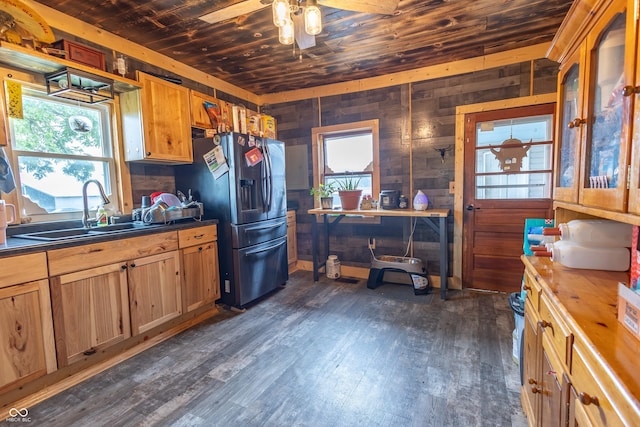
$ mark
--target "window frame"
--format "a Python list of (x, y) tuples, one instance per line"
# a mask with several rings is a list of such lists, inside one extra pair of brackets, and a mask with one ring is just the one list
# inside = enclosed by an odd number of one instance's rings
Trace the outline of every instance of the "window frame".
[[(10, 161), (16, 186), (14, 199), (19, 211), (19, 216), (23, 217), (24, 200), (18, 162), (18, 156), (39, 157), (47, 157), (53, 159), (67, 159), (88, 160), (107, 163), (109, 171), (108, 176), (110, 191), (106, 191), (111, 201), (109, 206), (116, 212), (122, 211), (122, 206), (119, 173), (120, 168), (118, 146), (116, 142), (117, 135), (115, 119), (117, 121), (115, 101), (106, 101), (94, 106), (105, 111), (100, 111), (102, 118), (103, 151), (108, 151), (108, 155), (103, 154), (98, 156), (86, 156), (62, 155), (54, 153), (43, 153), (19, 150), (14, 146), (15, 142), (12, 125), (5, 111), (6, 141), (7, 156)], [(82, 218), (82, 211), (80, 211), (39, 214), (29, 214), (27, 222), (41, 223), (65, 220), (78, 220)], [(45, 99), (49, 98), (45, 87), (38, 83), (13, 80), (20, 84), (24, 89), (28, 90), (30, 96), (41, 97)], [(64, 103), (73, 105), (78, 103), (61, 98), (55, 98), (56, 102)], [(3, 95), (7, 100), (6, 85), (3, 79)], [(34, 96), (33, 92), (37, 92)]]
[[(330, 137), (365, 132), (370, 132), (372, 137), (373, 147), (372, 194), (373, 199), (377, 199), (380, 192), (380, 167), (379, 144), (379, 119), (373, 119), (362, 121), (326, 126), (316, 127), (312, 128), (312, 151), (313, 173), (313, 187), (317, 188), (325, 179), (324, 141), (326, 137)], [(321, 203), (315, 197), (314, 202), (314, 207), (319, 208)]]

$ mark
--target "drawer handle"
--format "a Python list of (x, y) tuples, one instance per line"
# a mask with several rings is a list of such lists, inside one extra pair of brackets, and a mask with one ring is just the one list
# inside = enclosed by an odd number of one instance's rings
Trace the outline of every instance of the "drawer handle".
[(532, 287), (528, 285), (524, 285), (523, 288), (526, 291), (531, 291), (532, 289)]
[(528, 381), (529, 384), (532, 385), (537, 384), (537, 381), (532, 378), (529, 378)]
[(552, 323), (545, 320), (540, 320), (538, 323), (539, 327), (543, 330), (548, 328), (549, 329), (550, 329), (553, 335), (555, 335), (555, 331), (553, 327)]
[(204, 237), (204, 234), (199, 234), (201, 235), (195, 235), (194, 238), (196, 239), (200, 239)]
[(592, 404), (596, 406), (599, 406), (599, 401), (597, 397), (595, 396), (591, 396), (587, 393), (581, 392), (579, 396), (579, 398), (582, 404), (586, 405), (590, 405)]
[(89, 356), (95, 354), (97, 350), (95, 348), (91, 348), (91, 349), (85, 351), (82, 353), (86, 356)]

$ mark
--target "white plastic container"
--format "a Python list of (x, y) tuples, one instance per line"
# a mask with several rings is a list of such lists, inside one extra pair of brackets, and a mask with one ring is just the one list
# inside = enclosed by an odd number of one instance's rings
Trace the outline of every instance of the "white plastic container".
[(340, 262), (336, 255), (329, 255), (326, 262), (326, 276), (331, 279), (335, 279), (340, 278), (341, 274), (340, 267)]
[(584, 220), (573, 220), (566, 223), (559, 224), (558, 228), (549, 228), (542, 231), (546, 234), (553, 234), (560, 235), (561, 240), (573, 241), (585, 246), (610, 247), (631, 247), (632, 235), (632, 225), (610, 220), (600, 219), (586, 219)]
[(570, 268), (612, 271), (627, 271), (630, 266), (630, 252), (628, 248), (622, 247), (597, 247), (585, 246), (569, 241), (560, 241), (550, 245), (551, 260)]

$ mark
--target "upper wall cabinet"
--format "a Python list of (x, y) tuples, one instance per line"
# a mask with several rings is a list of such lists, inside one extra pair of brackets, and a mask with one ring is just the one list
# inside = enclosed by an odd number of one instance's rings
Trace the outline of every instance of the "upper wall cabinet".
[(555, 163), (555, 176), (554, 199), (574, 203), (578, 202), (578, 190), (580, 166), (579, 162), (581, 149), (582, 132), (581, 119), (583, 115), (582, 96), (584, 89), (584, 73), (580, 65), (584, 63), (584, 49), (580, 48), (561, 67), (558, 78), (558, 106)]
[(637, 38), (637, 20), (634, 13), (636, 0), (617, 2), (602, 0), (579, 0), (574, 3), (552, 46), (549, 57), (561, 61), (558, 92), (559, 112), (557, 133), (556, 172), (556, 184), (554, 198), (559, 201), (578, 203), (582, 206), (626, 213), (629, 194), (627, 189), (632, 150), (631, 133), (633, 106), (633, 87)]
[(205, 101), (206, 102), (218, 103), (218, 100), (211, 96), (190, 90), (191, 123), (191, 126), (196, 128), (207, 129), (212, 127), (211, 121), (204, 106)]
[(138, 82), (143, 86), (140, 90), (126, 93), (120, 96), (125, 156), (125, 161), (139, 161), (163, 163), (192, 163), (193, 159), (190, 121), (189, 90), (184, 87), (144, 73), (137, 71)]

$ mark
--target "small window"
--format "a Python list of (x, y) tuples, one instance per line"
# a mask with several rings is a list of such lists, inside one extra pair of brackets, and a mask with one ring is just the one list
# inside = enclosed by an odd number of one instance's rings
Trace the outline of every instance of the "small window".
[[(117, 211), (115, 196), (115, 167), (111, 149), (110, 120), (110, 110), (106, 104), (85, 104), (47, 96), (43, 93), (29, 88), (23, 88), (22, 103), (23, 119), (9, 118), (14, 165), (18, 168), (15, 172), (20, 193), (23, 212), (35, 221), (48, 221), (62, 219), (79, 219), (83, 210), (82, 187), (87, 180), (94, 179), (100, 181), (111, 200), (109, 209)], [(87, 189), (90, 209), (103, 202), (96, 186), (90, 185)]]
[[(363, 190), (363, 195), (370, 195), (376, 198), (379, 190), (378, 120), (369, 121), (317, 128), (313, 128), (314, 182), (315, 187), (322, 183), (327, 184), (337, 184), (346, 178), (350, 178), (358, 182), (358, 188)], [(333, 199), (333, 207), (340, 208), (340, 199), (335, 192)]]

